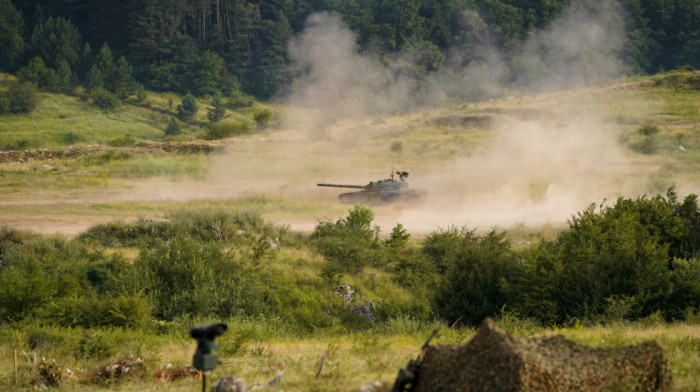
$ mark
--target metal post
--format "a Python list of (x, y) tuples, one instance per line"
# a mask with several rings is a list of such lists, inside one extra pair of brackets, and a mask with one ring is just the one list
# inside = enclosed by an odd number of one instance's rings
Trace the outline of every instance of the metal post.
[(18, 376), (17, 357), (17, 351), (15, 348), (14, 353), (14, 378), (15, 390), (19, 390), (18, 385)]

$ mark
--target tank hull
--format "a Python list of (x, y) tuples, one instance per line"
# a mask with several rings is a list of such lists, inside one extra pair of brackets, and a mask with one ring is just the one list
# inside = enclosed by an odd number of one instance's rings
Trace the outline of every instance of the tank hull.
[(338, 200), (346, 204), (377, 204), (390, 203), (402, 201), (414, 201), (420, 199), (420, 193), (415, 190), (407, 190), (400, 192), (371, 192), (365, 191), (349, 192), (343, 193), (338, 196)]

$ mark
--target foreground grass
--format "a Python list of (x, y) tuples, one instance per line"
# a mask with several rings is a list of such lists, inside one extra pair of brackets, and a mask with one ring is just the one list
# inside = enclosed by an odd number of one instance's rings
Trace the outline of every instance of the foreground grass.
[[(264, 385), (280, 372), (285, 375), (278, 389), (289, 391), (357, 391), (362, 385), (378, 380), (390, 387), (398, 370), (420, 354), (420, 348), (437, 324), (427, 325), (407, 320), (393, 320), (379, 324), (375, 329), (359, 332), (320, 332), (315, 336), (298, 336), (278, 331), (265, 330), (262, 322), (230, 323), (232, 328), (218, 340), (221, 347), (220, 364), (209, 376), (210, 384), (227, 374), (242, 378), (249, 385)], [(38, 377), (36, 366), (32, 364), (34, 355), (56, 359), (58, 364), (76, 373), (77, 378), (64, 378), (58, 391), (89, 390), (133, 391), (185, 391), (198, 389), (202, 382), (196, 379), (168, 382), (156, 381), (149, 375), (152, 370), (168, 364), (175, 366), (190, 364), (196, 343), (182, 334), (158, 334), (116, 330), (65, 330), (49, 327), (32, 327), (24, 330), (4, 331), (0, 348), (0, 385), (11, 386), (13, 378), (13, 350), (18, 349), (20, 385), (26, 391)], [(511, 321), (505, 326), (518, 336), (561, 334), (579, 343), (597, 347), (618, 347), (655, 339), (664, 347), (672, 369), (674, 391), (700, 391), (700, 326), (687, 324), (620, 325), (546, 329), (515, 323)], [(129, 378), (87, 384), (79, 382), (98, 367), (131, 354), (142, 357), (148, 370), (145, 378)], [(474, 335), (475, 330), (467, 328), (452, 330), (443, 325), (432, 344), (464, 343)], [(94, 356), (100, 347), (111, 355)], [(318, 377), (321, 359), (325, 355), (323, 371)], [(71, 340), (78, 341), (77, 347), (67, 347)]]

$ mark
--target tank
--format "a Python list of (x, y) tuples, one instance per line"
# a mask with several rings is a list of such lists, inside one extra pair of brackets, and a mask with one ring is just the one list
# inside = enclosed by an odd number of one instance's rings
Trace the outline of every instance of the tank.
[(358, 191), (342, 193), (337, 197), (341, 202), (349, 204), (365, 203), (370, 204), (375, 204), (387, 202), (393, 202), (401, 200), (414, 200), (418, 198), (420, 194), (417, 190), (409, 188), (409, 184), (406, 180), (409, 174), (407, 171), (396, 171), (395, 174), (399, 177), (396, 180), (393, 172), (391, 178), (382, 180), (374, 181), (366, 185), (353, 185), (337, 184), (319, 183), (318, 186), (323, 187), (333, 187), (342, 188), (361, 189)]

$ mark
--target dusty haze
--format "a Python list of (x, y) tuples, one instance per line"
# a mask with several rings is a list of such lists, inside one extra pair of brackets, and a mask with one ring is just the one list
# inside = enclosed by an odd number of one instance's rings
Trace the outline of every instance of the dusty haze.
[[(617, 56), (624, 43), (621, 34), (624, 22), (617, 2), (577, 2), (546, 30), (535, 32), (516, 52), (518, 56), (507, 59), (490, 45), (485, 31), (481, 55), (473, 61), (464, 62), (464, 54), (452, 52), (460, 61), (447, 60), (445, 69), (421, 82), (393, 73), (370, 56), (357, 53), (354, 35), (336, 15), (322, 13), (310, 16), (303, 31), (290, 42), (291, 69), (295, 78), (284, 101), (287, 106), (281, 130), (270, 133), (266, 140), (233, 141), (233, 154), (219, 158), (211, 174), (215, 183), (230, 194), (255, 193), (326, 199), (340, 192), (316, 189), (315, 182), (362, 183), (387, 177), (391, 163), (388, 139), (376, 138), (377, 134), (393, 127), (399, 142), (406, 127), (400, 122), (427, 105), (459, 102), (470, 91), (479, 91), (499, 102), (506, 102), (524, 94), (587, 86), (611, 80), (621, 74), (622, 65)], [(606, 115), (570, 94), (552, 98), (561, 102), (532, 110), (525, 116), (513, 111), (494, 111), (490, 118), (493, 135), (490, 143), (479, 150), (464, 151), (453, 161), (434, 171), (404, 152), (394, 163), (412, 173), (410, 179), (414, 187), (431, 190), (424, 204), (379, 209), (377, 220), (387, 232), (386, 225), (401, 222), (412, 232), (426, 232), (451, 225), (487, 228), (494, 226), (508, 227), (517, 224), (536, 225), (565, 222), (570, 216), (594, 202), (642, 191), (638, 184), (626, 179), (629, 166), (617, 141), (615, 128), (605, 121)], [(473, 15), (465, 14), (465, 23), (473, 23)]]

